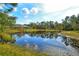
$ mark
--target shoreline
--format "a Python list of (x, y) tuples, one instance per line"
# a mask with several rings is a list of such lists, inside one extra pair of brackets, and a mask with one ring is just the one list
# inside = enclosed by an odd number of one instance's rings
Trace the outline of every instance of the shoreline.
[(62, 35), (69, 38), (79, 40), (79, 36), (78, 38), (79, 33), (77, 33), (74, 31), (62, 31), (61, 34)]

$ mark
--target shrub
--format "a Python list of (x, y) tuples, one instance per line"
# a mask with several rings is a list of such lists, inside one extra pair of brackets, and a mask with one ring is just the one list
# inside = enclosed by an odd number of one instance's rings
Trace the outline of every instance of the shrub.
[(11, 37), (11, 35), (4, 33), (2, 33), (2, 40), (5, 42), (11, 42), (15, 40)]

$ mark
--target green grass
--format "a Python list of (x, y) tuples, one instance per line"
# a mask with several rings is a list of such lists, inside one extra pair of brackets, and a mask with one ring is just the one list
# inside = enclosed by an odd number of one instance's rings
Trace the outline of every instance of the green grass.
[(19, 33), (28, 32), (59, 32), (59, 30), (46, 29), (26, 29), (20, 30), (22, 29), (5, 29), (5, 33), (11, 34), (15, 33)]
[(38, 53), (38, 52), (28, 48), (23, 48), (15, 45), (7, 44), (1, 44), (0, 42), (0, 56), (46, 56), (48, 54), (42, 53)]
[(64, 35), (69, 36), (76, 39), (79, 39), (79, 31), (62, 31), (61, 33)]
[(25, 32), (29, 32), (36, 31), (50, 31), (48, 32), (52, 31), (56, 31), (54, 32), (58, 31), (56, 32), (60, 31), (58, 30), (47, 29), (24, 29)]
[(11, 40), (11, 42), (16, 40), (13, 38), (12, 37), (10, 34), (6, 33), (2, 32), (4, 33), (0, 33), (0, 35), (1, 39), (5, 42), (10, 42)]

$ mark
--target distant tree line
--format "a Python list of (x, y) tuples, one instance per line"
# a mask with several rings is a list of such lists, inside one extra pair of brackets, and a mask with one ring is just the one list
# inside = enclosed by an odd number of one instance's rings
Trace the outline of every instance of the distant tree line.
[(75, 15), (70, 16), (66, 16), (64, 20), (63, 18), (61, 23), (59, 23), (56, 21), (57, 22), (51, 21), (46, 21), (34, 23), (27, 24), (27, 26), (25, 23), (25, 26), (29, 27), (27, 28), (36, 29), (48, 29), (61, 30), (79, 30), (79, 13), (76, 17)]

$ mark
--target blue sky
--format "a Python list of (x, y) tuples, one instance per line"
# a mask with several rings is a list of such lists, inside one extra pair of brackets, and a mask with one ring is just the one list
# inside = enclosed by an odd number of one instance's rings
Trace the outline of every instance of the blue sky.
[[(10, 17), (12, 14), (12, 16), (16, 16), (17, 18), (16, 23), (19, 24), (27, 24), (31, 22), (35, 22), (48, 21), (55, 21), (62, 22), (62, 18), (63, 20), (66, 16), (70, 16), (74, 14), (75, 15), (79, 14), (79, 3), (78, 2), (74, 0), (71, 2), (71, 0), (66, 0), (64, 1), (62, 0), (62, 2), (59, 0), (55, 0), (54, 2), (50, 2), (38, 3), (20, 3), (16, 6), (18, 7), (15, 7), (11, 13), (9, 13)], [(3, 6), (0, 5), (0, 9), (3, 9)]]
[[(14, 11), (10, 13), (9, 15), (12, 15), (17, 17), (17, 20), (16, 23), (20, 23), (20, 24), (26, 24), (26, 23), (35, 22), (35, 21), (37, 22), (38, 21), (41, 19), (39, 17), (44, 14), (44, 11), (43, 11), (43, 5), (41, 3), (19, 3), (18, 6), (16, 8), (14, 8)], [(38, 19), (37, 19), (38, 18)], [(38, 20), (39, 19), (39, 20)]]

